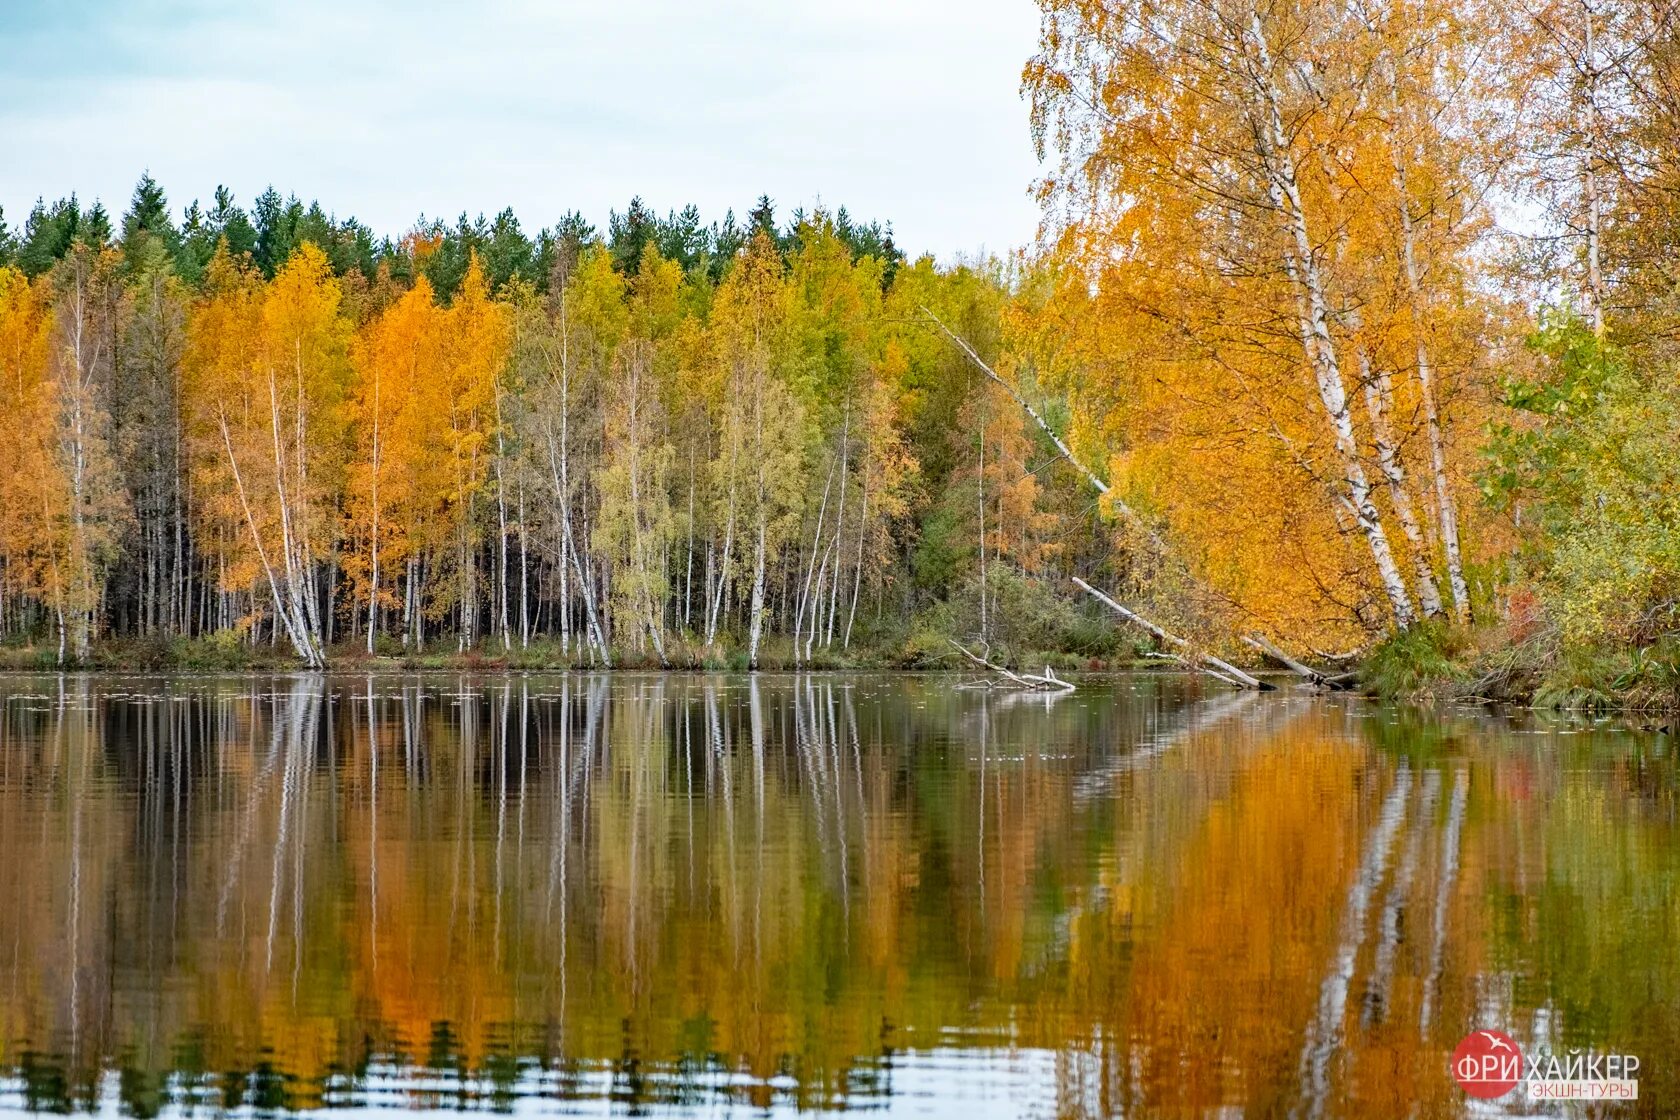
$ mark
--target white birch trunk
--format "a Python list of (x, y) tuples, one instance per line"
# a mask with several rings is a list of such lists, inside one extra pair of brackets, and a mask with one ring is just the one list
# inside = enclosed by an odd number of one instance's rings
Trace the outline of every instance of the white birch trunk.
[(860, 520), (856, 561), (854, 572), (854, 581), (842, 645), (842, 649), (848, 649), (860, 593), (865, 543), (868, 528), (869, 490), (867, 469), (862, 479), (862, 508)]
[(1402, 256), (1415, 333), (1415, 358), (1420, 394), (1425, 412), (1434, 494), (1455, 616), (1464, 624), (1470, 620), (1469, 593), (1462, 560), (1455, 500), (1447, 474), (1443, 431), (1433, 383), (1433, 371), (1427, 339), (1427, 314), (1415, 249), (1415, 223), (1411, 215), (1405, 162), (1397, 150), (1394, 155), (1402, 234)]
[(380, 515), (379, 492), (379, 475), (382, 457), (381, 434), (381, 381), (379, 367), (375, 362), (373, 389), (373, 415), (370, 495), (371, 493), (371, 546), (369, 611), (365, 649), (370, 656), (374, 652), (378, 615), (379, 557), (379, 529)]
[(1440, 617), (1444, 612), (1426, 541), (1421, 531), (1399, 457), (1387, 407), (1392, 398), (1390, 378), (1386, 370), (1379, 373), (1372, 369), (1368, 352), (1361, 345), (1357, 350), (1364, 396), (1378, 462), (1389, 492), (1390, 500), (1409, 544), (1417, 581), (1419, 606), (1425, 618)]
[(1398, 627), (1407, 627), (1416, 619), (1411, 597), (1393, 555), (1360, 460), (1343, 379), (1329, 325), (1329, 310), (1323, 277), (1315, 257), (1295, 167), (1273, 80), (1271, 57), (1257, 11), (1250, 14), (1250, 29), (1257, 57), (1249, 72), (1266, 118), (1267, 133), (1258, 144), (1273, 204), (1286, 220), (1293, 244), (1285, 253), (1285, 268), (1298, 294), (1301, 342), (1308, 362), (1313, 368), (1318, 391), (1343, 468), (1347, 497), (1366, 541)]
[(829, 495), (832, 487), (834, 468), (831, 464), (819, 508), (819, 516), (816, 523), (810, 556), (792, 631), (795, 641), (795, 652), (797, 657), (799, 646), (798, 638), (802, 632), (812, 588), (812, 583), (818, 558)]
[(767, 549), (767, 535), (766, 512), (761, 501), (758, 514), (754, 569), (749, 620), (748, 653), (749, 668), (756, 670), (758, 666), (758, 650), (761, 638), (764, 609), (766, 555)]

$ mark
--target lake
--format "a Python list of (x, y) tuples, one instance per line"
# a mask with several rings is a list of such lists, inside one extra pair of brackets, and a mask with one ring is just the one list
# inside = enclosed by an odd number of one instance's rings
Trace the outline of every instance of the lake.
[(1473, 1027), (1503, 1030), (1530, 1055), (1606, 1052), (1640, 1055), (1638, 1112), (1660, 1116), (1680, 1107), (1671, 1056), (1680, 1051), (1680, 779), (1667, 735), (1526, 713), (1396, 707), (1294, 691), (1239, 695), (1166, 674), (1087, 679), (1073, 695), (1050, 698), (958, 687), (961, 677), (898, 675), (623, 675), (198, 677), (0, 676), (0, 1108), (127, 1114), (455, 1109), (701, 1115), (859, 1109), (928, 1116), (1446, 1116), (1532, 1109), (1520, 1096), (1472, 1103), (1448, 1075), (1449, 1053)]

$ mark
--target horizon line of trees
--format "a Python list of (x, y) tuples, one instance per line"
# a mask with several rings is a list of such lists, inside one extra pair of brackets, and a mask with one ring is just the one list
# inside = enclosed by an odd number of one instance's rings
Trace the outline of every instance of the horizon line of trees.
[[(201, 286), (218, 245), (225, 240), (233, 255), (246, 254), (265, 278), (272, 279), (298, 246), (309, 241), (322, 250), (339, 279), (356, 272), (369, 279), (385, 266), (397, 282), (410, 283), (423, 274), (444, 300), (452, 297), (465, 275), (469, 255), (478, 254), (493, 292), (518, 279), (546, 292), (558, 259), (598, 240), (604, 243), (620, 271), (635, 272), (647, 244), (655, 244), (665, 259), (680, 262), (685, 272), (703, 270), (715, 284), (754, 235), (762, 230), (784, 252), (795, 251), (810, 217), (802, 206), (778, 227), (774, 201), (762, 194), (739, 221), (731, 208), (721, 220), (706, 223), (693, 203), (660, 216), (636, 195), (623, 212), (609, 211), (607, 230), (601, 232), (577, 210), (567, 211), (556, 223), (529, 236), (511, 207), (489, 218), (461, 213), (454, 223), (422, 216), (408, 232), (396, 238), (379, 234), (352, 216), (341, 220), (314, 200), (305, 205), (295, 194), (284, 197), (270, 184), (246, 211), (226, 185), (218, 185), (207, 208), (196, 199), (174, 221), (163, 187), (144, 171), (118, 224), (99, 201), (83, 207), (75, 192), (50, 204), (39, 197), (19, 230), (11, 230), (0, 207), (0, 265), (11, 264), (32, 279), (50, 271), (78, 241), (97, 248), (118, 247), (129, 267), (147, 240), (161, 240), (177, 276), (191, 286)], [(856, 258), (875, 257), (886, 263), (885, 283), (907, 258), (895, 243), (891, 223), (856, 221), (844, 206), (823, 216)]]

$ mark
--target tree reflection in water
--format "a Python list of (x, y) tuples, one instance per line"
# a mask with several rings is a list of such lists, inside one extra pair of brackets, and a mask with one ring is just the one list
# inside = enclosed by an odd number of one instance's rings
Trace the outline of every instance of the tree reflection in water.
[(621, 675), (512, 677), (8, 678), (0, 684), (0, 1105), (50, 1109), (509, 1107), (521, 1099), (610, 1100), (624, 1106), (831, 1108), (962, 1103), (964, 1111), (1085, 1116), (1239, 1110), (1250, 1115), (1441, 1115), (1463, 1108), (1444, 1056), (1472, 1024), (1501, 1026), (1522, 1042), (1645, 1053), (1640, 1106), (1660, 1111), (1675, 1085), (1659, 1059), (1680, 1037), (1673, 763), (1650, 736), (1295, 696), (1207, 695), (1172, 677), (1124, 678), (1047, 701), (957, 690), (939, 677)]

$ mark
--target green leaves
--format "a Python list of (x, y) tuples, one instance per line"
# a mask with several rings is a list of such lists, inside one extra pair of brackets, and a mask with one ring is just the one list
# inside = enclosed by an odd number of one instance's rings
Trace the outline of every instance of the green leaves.
[(1543, 357), (1546, 376), (1532, 380), (1515, 377), (1506, 380), (1503, 402), (1509, 407), (1549, 416), (1579, 415), (1592, 410), (1612, 387), (1629, 375), (1622, 354), (1594, 334), (1586, 322), (1569, 311), (1543, 309), (1537, 329), (1526, 341), (1527, 348)]
[(1525, 415), (1490, 425), (1480, 484), (1485, 497), (1519, 521), (1524, 569), (1543, 588), (1551, 611), (1568, 635), (1578, 640), (1649, 642), (1671, 623), (1672, 604), (1680, 589), (1680, 387), (1668, 371), (1638, 369), (1575, 316), (1551, 311), (1527, 342), (1539, 359), (1536, 374), (1506, 381), (1503, 403)]

